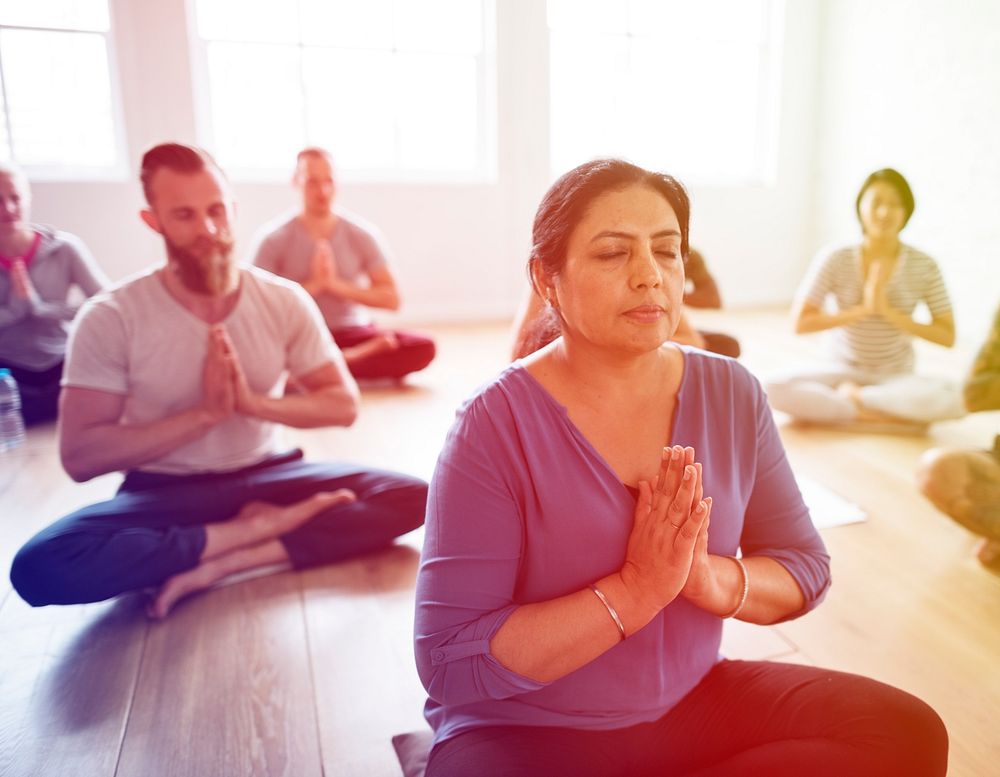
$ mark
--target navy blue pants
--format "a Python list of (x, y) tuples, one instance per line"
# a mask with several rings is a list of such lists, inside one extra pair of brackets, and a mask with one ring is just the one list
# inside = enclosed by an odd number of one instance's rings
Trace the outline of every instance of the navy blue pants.
[(531, 726), (487, 726), (467, 731), (436, 745), (430, 754), (426, 777), (448, 777), (464, 775), (517, 777), (567, 775), (578, 777), (632, 777), (681, 775), (699, 777), (943, 777), (947, 771), (948, 736), (941, 719), (928, 705), (910, 694), (868, 678), (806, 666), (768, 662), (722, 661), (685, 697), (659, 720), (626, 728), (599, 731)]
[(169, 577), (197, 566), (206, 541), (205, 524), (230, 520), (251, 500), (288, 505), (320, 492), (346, 488), (355, 492), (358, 501), (325, 509), (297, 529), (279, 538), (296, 568), (322, 565), (378, 549), (423, 523), (428, 485), (418, 478), (341, 463), (306, 463), (298, 450), (231, 473), (182, 476), (129, 472), (114, 498), (76, 511), (39, 532), (18, 551), (11, 568), (11, 583), (24, 600), (34, 606), (100, 601), (128, 591), (159, 586)]

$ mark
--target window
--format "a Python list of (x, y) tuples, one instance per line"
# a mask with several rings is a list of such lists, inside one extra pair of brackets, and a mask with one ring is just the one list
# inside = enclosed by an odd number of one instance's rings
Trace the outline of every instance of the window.
[(549, 0), (551, 105), (551, 163), (555, 175), (597, 156), (622, 156), (646, 167), (671, 172), (689, 183), (740, 184), (763, 181), (773, 176), (778, 86), (778, 0)]
[(493, 164), (493, 8), (491, 0), (294, 0), (280, 4), (263, 0), (196, 0), (196, 21), (202, 61), (196, 70), (207, 74), (207, 88), (199, 100), (205, 140), (225, 168), (242, 177), (287, 176), (296, 152), (305, 145), (319, 145), (332, 151), (339, 169), (360, 177), (388, 179), (476, 179), (488, 176)]
[(120, 124), (113, 95), (109, 50), (110, 22), (107, 0), (4, 0), (0, 5), (0, 107), (3, 125), (0, 129), (0, 157), (15, 160), (35, 176), (121, 173), (124, 167), (118, 128)]

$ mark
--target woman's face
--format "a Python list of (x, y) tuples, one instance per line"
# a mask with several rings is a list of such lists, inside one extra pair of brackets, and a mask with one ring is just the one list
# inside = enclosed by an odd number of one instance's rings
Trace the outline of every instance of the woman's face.
[(859, 205), (859, 213), (864, 233), (870, 237), (896, 237), (904, 226), (905, 218), (905, 210), (899, 194), (893, 186), (884, 181), (875, 181), (863, 192)]
[(579, 338), (599, 346), (638, 353), (655, 349), (671, 337), (679, 321), (684, 282), (680, 226), (672, 207), (662, 195), (647, 186), (636, 185), (622, 190), (606, 192), (594, 200), (570, 236), (566, 261), (561, 272), (551, 280), (551, 289), (563, 320), (563, 334), (568, 339)]

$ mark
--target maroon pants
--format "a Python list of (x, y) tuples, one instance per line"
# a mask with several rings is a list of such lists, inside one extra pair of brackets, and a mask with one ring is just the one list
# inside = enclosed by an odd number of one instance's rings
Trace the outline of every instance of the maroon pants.
[(433, 360), (436, 350), (434, 341), (429, 337), (415, 333), (397, 330), (381, 330), (373, 325), (338, 328), (331, 331), (337, 345), (342, 349), (360, 345), (384, 334), (394, 335), (399, 347), (379, 351), (361, 358), (348, 360), (348, 367), (356, 379), (377, 379), (381, 378), (398, 379), (424, 368)]
[(541, 777), (570, 774), (576, 777), (663, 777), (675, 775), (699, 777), (943, 777), (947, 767), (948, 735), (938, 715), (922, 701), (893, 687), (859, 676), (793, 664), (764, 662), (722, 661), (683, 699), (658, 721), (620, 729), (598, 731), (524, 726), (489, 726), (464, 732), (433, 747), (426, 773), (428, 777), (451, 777), (459, 775)]

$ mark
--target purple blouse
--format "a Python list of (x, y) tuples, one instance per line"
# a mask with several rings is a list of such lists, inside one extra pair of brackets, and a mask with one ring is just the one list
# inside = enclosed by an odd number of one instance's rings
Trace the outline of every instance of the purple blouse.
[[(611, 729), (657, 720), (691, 690), (718, 660), (723, 620), (678, 597), (641, 630), (588, 664), (555, 681), (543, 684), (506, 669), (490, 653), (489, 642), (518, 605), (552, 599), (579, 590), (622, 567), (636, 499), (571, 421), (566, 410), (516, 361), (460, 409), (435, 468), (428, 499), (425, 540), (416, 591), (415, 652), (419, 674), (429, 696), (424, 712), (439, 742), (471, 728), (490, 725), (564, 726), (585, 729)], [(769, 556), (782, 564), (799, 583), (807, 602), (799, 615), (817, 605), (830, 585), (829, 558), (800, 495), (760, 384), (739, 362), (683, 347), (685, 357), (672, 437), (663, 444), (691, 445), (703, 465), (704, 493), (714, 498), (708, 551), (723, 555)]]

